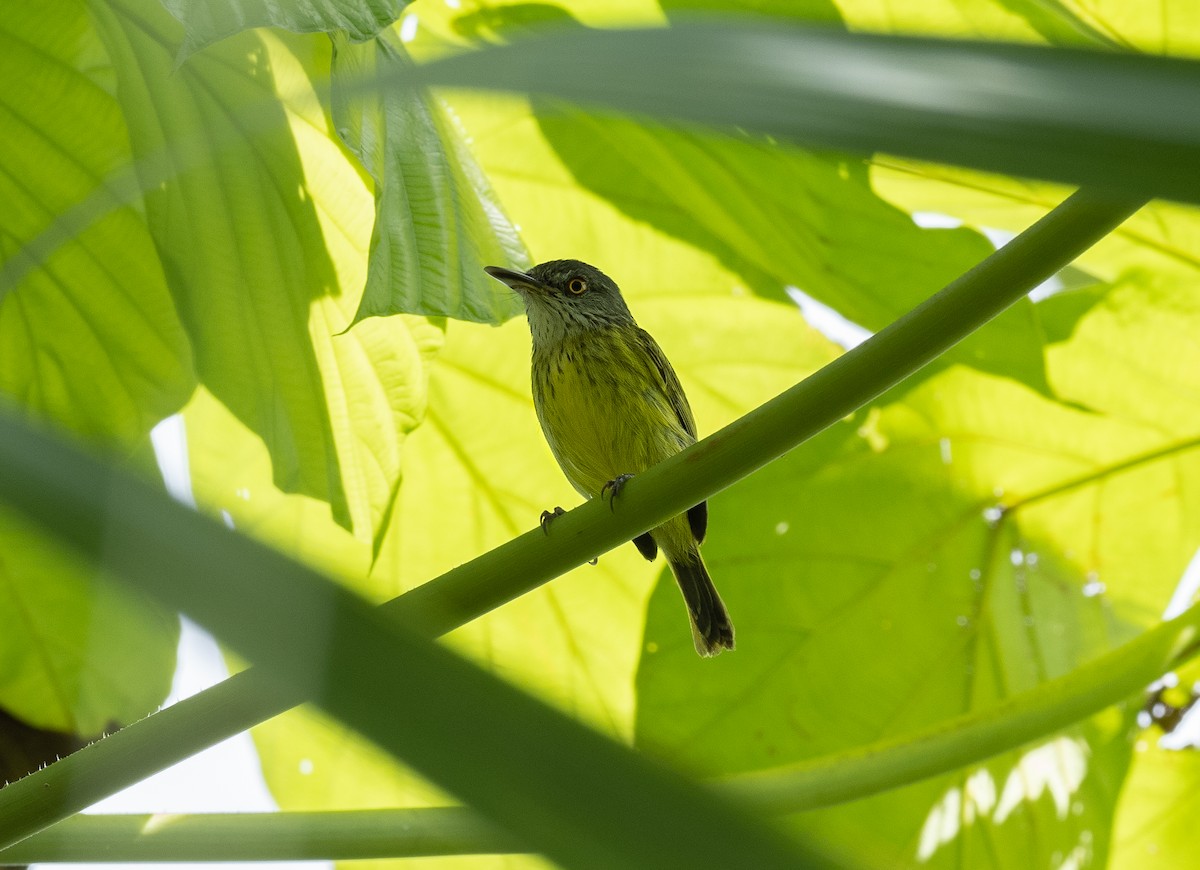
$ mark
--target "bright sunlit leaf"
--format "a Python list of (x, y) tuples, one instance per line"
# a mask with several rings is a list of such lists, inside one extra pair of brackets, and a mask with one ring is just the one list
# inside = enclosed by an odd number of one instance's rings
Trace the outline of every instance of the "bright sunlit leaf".
[(397, 40), (382, 37), (357, 46), (343, 38), (335, 39), (333, 115), (339, 135), (358, 156), (375, 180), (376, 214), (367, 283), (355, 320), (401, 312), (493, 323), (503, 322), (521, 310), (518, 299), (482, 271), (484, 265), (501, 264), (514, 268), (529, 265), (522, 245), (466, 146), (461, 133), (438, 100), (428, 93), (374, 87), (372, 76), (401, 76), (412, 64)]
[[(309, 337), (309, 307), (322, 297), (342, 292), (306, 180), (310, 171), (291, 127), (288, 110), (273, 95), (311, 88), (303, 68), (266, 37), (248, 33), (215, 45), (175, 69), (175, 49), (181, 42), (181, 29), (156, 0), (98, 0), (92, 5), (117, 75), (117, 94), (126, 117), (144, 188), (149, 228), (165, 265), (168, 282), (192, 341), (201, 382), (270, 446), (277, 485), (331, 502), (335, 516), (349, 523), (349, 513), (316, 355)], [(337, 172), (345, 157), (328, 147), (316, 168)]]

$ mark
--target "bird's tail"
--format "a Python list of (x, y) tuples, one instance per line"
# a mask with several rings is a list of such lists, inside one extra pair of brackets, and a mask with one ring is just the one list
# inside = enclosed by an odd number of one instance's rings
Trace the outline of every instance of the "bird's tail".
[(698, 654), (704, 657), (714, 656), (726, 649), (734, 650), (734, 629), (724, 605), (710, 577), (698, 550), (693, 549), (676, 559), (670, 559), (669, 563), (685, 600), (691, 621), (694, 642)]

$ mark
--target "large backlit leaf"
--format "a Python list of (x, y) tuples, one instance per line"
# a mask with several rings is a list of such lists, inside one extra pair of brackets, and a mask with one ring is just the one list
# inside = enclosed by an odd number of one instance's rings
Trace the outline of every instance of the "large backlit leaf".
[[(1185, 340), (1197, 315), (1186, 290), (1170, 283), (1128, 280), (1091, 306), (1050, 351), (1051, 384), (1061, 393), (1104, 414), (1059, 405), (1007, 383), (952, 370), (929, 381), (909, 396), (809, 445), (730, 491), (728, 513), (750, 523), (730, 540), (720, 536), (722, 499), (715, 499), (708, 559), (735, 614), (741, 610), (739, 653), (704, 699), (690, 693), (692, 660), (671, 630), (674, 590), (664, 581), (651, 600), (646, 655), (639, 677), (639, 739), (675, 749), (694, 763), (722, 771), (768, 766), (904, 733), (967, 710), (980, 709), (1083, 661), (1157, 618), (1200, 540), (1200, 421), (1176, 397), (1191, 394), (1200, 348)], [(799, 820), (805, 830), (829, 838), (860, 860), (973, 867), (979, 859), (1002, 867), (1057, 860), (1102, 861), (1129, 745), (1120, 717), (1110, 716), (1061, 738), (910, 789)], [(1034, 799), (1012, 803), (1010, 787)]]
[[(5, 84), (0, 106), (0, 336), (0, 395), (8, 403), (127, 455), (159, 419), (177, 409), (194, 387), (189, 349), (164, 282), (158, 257), (136, 205), (122, 196), (121, 172), (130, 159), (126, 130), (117, 103), (103, 86), (105, 59), (80, 5), (51, 1), (36, 7), (6, 3), (0, 10), (0, 76)], [(167, 694), (174, 665), (177, 619), (106, 583), (92, 563), (63, 554), (52, 539), (6, 515), (0, 526), (0, 706), (29, 725), (95, 737), (110, 723), (127, 723), (153, 710)]]
[(269, 445), (278, 486), (328, 501), (343, 523), (350, 520), (323, 386), (310, 332), (310, 308), (316, 300), (342, 291), (307, 181), (321, 175), (350, 175), (337, 148), (306, 150), (306, 121), (289, 113), (274, 94), (312, 91), (306, 72), (270, 35), (242, 34), (194, 55), (176, 70), (173, 57), (183, 35), (177, 22), (154, 0), (96, 0), (91, 4), (115, 68), (118, 94), (141, 171), (150, 228), (165, 266), (168, 281), (193, 343), (199, 374), (203, 384)]
[[(379, 536), (398, 485), (403, 439), (422, 419), (427, 399), (427, 363), (442, 342), (442, 330), (420, 316), (369, 319), (344, 332), (354, 313), (365, 278), (374, 211), (370, 192), (350, 163), (342, 158), (330, 120), (315, 102), (294, 94), (285, 104), (295, 114), (294, 128), (303, 158), (313, 166), (306, 191), (315, 204), (326, 248), (344, 294), (316, 299), (309, 310), (308, 332), (319, 367), (339, 464), (357, 537), (368, 542)], [(302, 496), (290, 500), (272, 484), (268, 455), (244, 442), (245, 428), (205, 405), (203, 410), (189, 409), (189, 440), (193, 449), (192, 467), (203, 506), (227, 510), (238, 524), (286, 547), (297, 543), (314, 553), (326, 536), (311, 530), (319, 524), (320, 504)], [(323, 69), (328, 73), (331, 52), (327, 40), (289, 39), (292, 54), (280, 54), (279, 63), (292, 56), (315, 76)], [(308, 518), (309, 532), (294, 538), (289, 537), (297, 512)], [(242, 458), (232, 464), (228, 456), (235, 452)]]
[(298, 32), (324, 32), (343, 31), (353, 40), (368, 40), (396, 19), (412, 0), (285, 0), (163, 0), (163, 4), (184, 26), (187, 36), (182, 50), (187, 54), (242, 30), (266, 26), (272, 26)]
[[(699, 694), (697, 664), (671, 626), (678, 607), (665, 580), (652, 598), (639, 685), (638, 737), (715, 772), (760, 768), (904, 734), (965, 711), (981, 709), (1085, 661), (1156, 619), (1200, 537), (1198, 511), (1190, 499), (1156, 496), (1168, 480), (1200, 485), (1200, 450), (1148, 456), (1176, 439), (1157, 427), (1099, 416), (1056, 404), (1010, 382), (953, 369), (924, 383), (902, 403), (884, 407), (805, 446), (714, 501), (707, 559), (740, 626), (738, 655), (720, 659)], [(994, 866), (1026, 866), (1050, 862), (1079, 847), (1100, 858), (1129, 747), (1119, 717), (1100, 718), (1088, 727), (950, 776), (797, 821), (804, 830), (835, 842), (857, 860), (893, 865), (929, 860), (939, 866), (973, 866), (995, 849)], [(1123, 541), (1144, 541), (1136, 567), (1125, 557)], [(722, 529), (722, 516), (741, 524), (731, 532)]]
[[(1016, 232), (1041, 217), (1070, 192), (1060, 186), (887, 157), (877, 158), (872, 168), (872, 182), (882, 195), (906, 210), (939, 212), (963, 220), (969, 225)], [(1194, 254), (1200, 242), (1200, 211), (1192, 206), (1154, 200), (1128, 219), (1120, 228), (1083, 254), (1076, 264), (1095, 276), (1114, 282), (1128, 269), (1138, 268), (1195, 279), (1200, 269), (1200, 259)]]
[(466, 147), (461, 130), (452, 123), (440, 102), (426, 92), (391, 88), (370, 79), (378, 75), (384, 80), (401, 75), (411, 64), (398, 41), (382, 37), (360, 45), (335, 36), (333, 115), (339, 134), (358, 155), (375, 180), (376, 214), (367, 283), (355, 320), (381, 315), (408, 313), (499, 323), (520, 311), (519, 300), (481, 270), (488, 264), (529, 265), (521, 244)]
[(1200, 328), (1200, 303), (1194, 281), (1133, 272), (1082, 319), (1069, 340), (1048, 349), (1048, 366), (1054, 390), (1065, 399), (1109, 415), (1159, 429), (1186, 444), (1200, 436), (1200, 350), (1196, 337)]
[[(84, 11), (74, 3), (54, 1), (36, 8), (7, 3), (0, 11), (0, 73), (6, 92), (0, 104), (0, 316), (0, 390), (28, 411), (100, 441), (129, 445), (141, 440), (158, 420), (180, 407), (192, 388), (190, 354), (143, 219), (132, 203), (122, 202), (104, 186), (129, 162), (127, 135), (117, 101), (86, 73), (103, 58)], [(80, 225), (55, 223), (75, 207), (83, 207)]]

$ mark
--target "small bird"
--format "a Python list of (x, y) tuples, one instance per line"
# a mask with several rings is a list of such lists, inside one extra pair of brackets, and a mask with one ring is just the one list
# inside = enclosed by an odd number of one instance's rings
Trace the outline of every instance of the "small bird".
[[(576, 260), (553, 260), (521, 272), (492, 265), (485, 271), (521, 295), (532, 335), (532, 392), (536, 413), (549, 446), (569, 482), (584, 498), (616, 497), (627, 480), (695, 442), (697, 424), (675, 372), (655, 340), (636, 324), (615, 282), (597, 268)], [(653, 560), (661, 548), (677, 580), (689, 612), (696, 651), (705, 658), (734, 647), (734, 628), (698, 550), (707, 528), (707, 504), (702, 502), (632, 541), (647, 560)], [(542, 513), (542, 528), (564, 511), (559, 507)]]

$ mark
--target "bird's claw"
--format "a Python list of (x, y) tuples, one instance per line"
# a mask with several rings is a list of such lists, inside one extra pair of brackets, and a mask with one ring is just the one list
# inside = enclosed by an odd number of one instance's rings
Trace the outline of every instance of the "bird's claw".
[(560, 506), (556, 506), (553, 511), (545, 510), (541, 513), (539, 524), (544, 534), (548, 535), (549, 527), (552, 521), (567, 512)]
[(632, 474), (622, 474), (604, 484), (600, 494), (602, 499), (609, 492), (610, 510), (615, 510), (615, 500), (623, 489), (625, 485), (633, 476)]

